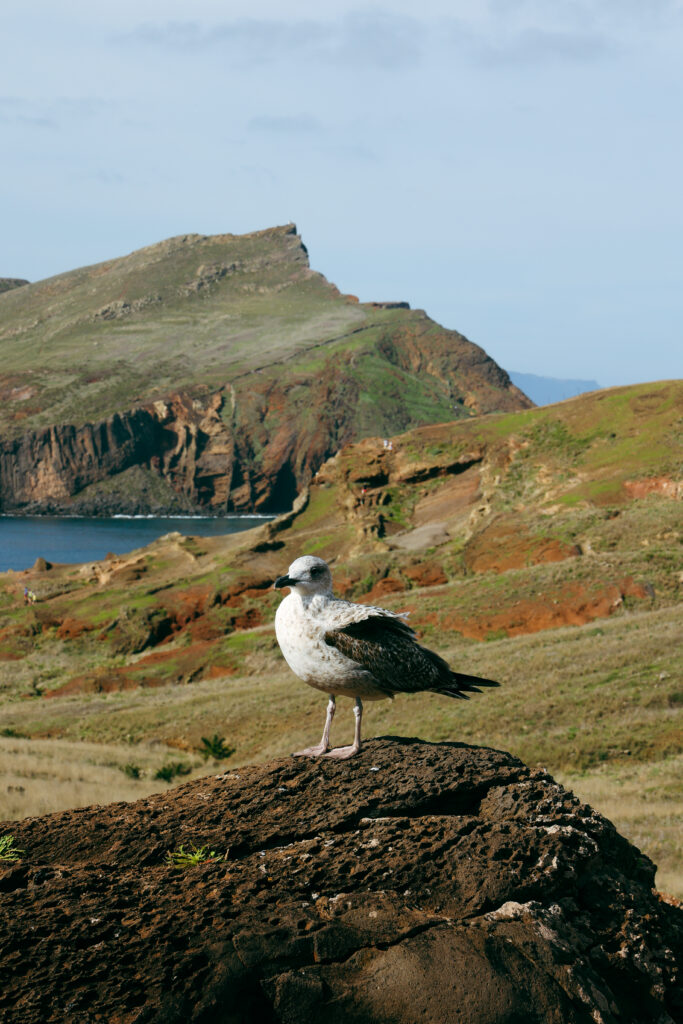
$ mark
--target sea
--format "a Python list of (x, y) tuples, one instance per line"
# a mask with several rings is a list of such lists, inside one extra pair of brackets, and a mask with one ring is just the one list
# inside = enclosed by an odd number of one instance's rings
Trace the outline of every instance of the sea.
[(117, 516), (108, 518), (41, 516), (28, 517), (0, 516), (0, 571), (29, 569), (40, 556), (49, 562), (77, 563), (101, 560), (109, 553), (121, 555), (152, 542), (165, 534), (176, 531), (185, 535), (212, 536), (236, 533), (252, 528), (275, 517), (268, 515), (248, 514), (217, 517), (184, 516), (176, 517)]

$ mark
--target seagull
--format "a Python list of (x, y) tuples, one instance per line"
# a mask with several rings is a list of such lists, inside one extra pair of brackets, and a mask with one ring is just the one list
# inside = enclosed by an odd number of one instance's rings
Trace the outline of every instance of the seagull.
[[(316, 556), (304, 555), (290, 565), (286, 574), (274, 580), (274, 589), (291, 588), (279, 606), (275, 618), (276, 637), (284, 657), (292, 671), (307, 684), (329, 695), (323, 735), (318, 745), (295, 752), (294, 756), (323, 756), (347, 760), (361, 749), (362, 700), (391, 699), (397, 693), (435, 692), (454, 698), (468, 699), (468, 692), (481, 692), (480, 687), (496, 687), (497, 682), (453, 671), (441, 657), (418, 643), (415, 632), (405, 623), (405, 617), (380, 607), (355, 603), (334, 597), (330, 570), (326, 562)], [(329, 738), (338, 695), (354, 697), (355, 732), (352, 745), (330, 749)]]

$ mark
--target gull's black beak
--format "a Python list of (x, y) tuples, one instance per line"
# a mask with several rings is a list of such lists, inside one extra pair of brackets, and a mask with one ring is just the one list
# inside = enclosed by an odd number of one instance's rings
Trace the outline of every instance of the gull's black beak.
[(276, 579), (273, 585), (275, 589), (281, 589), (289, 586), (293, 586), (296, 581), (291, 580), (287, 575), (280, 577)]

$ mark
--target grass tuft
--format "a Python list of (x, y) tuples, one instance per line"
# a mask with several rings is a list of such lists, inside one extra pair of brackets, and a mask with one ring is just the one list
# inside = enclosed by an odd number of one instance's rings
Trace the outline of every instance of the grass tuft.
[(205, 846), (198, 847), (193, 842), (190, 849), (186, 851), (181, 844), (176, 851), (168, 851), (166, 858), (166, 864), (179, 870), (184, 870), (209, 860), (216, 862), (221, 862), (226, 858)]
[(229, 758), (235, 751), (235, 747), (230, 747), (225, 744), (225, 739), (215, 732), (212, 737), (202, 737), (199, 752), (206, 758), (212, 757), (216, 760), (223, 760)]
[(155, 774), (155, 778), (168, 782), (172, 782), (175, 777), (191, 774), (191, 766), (184, 762), (178, 761), (176, 762), (170, 762), (158, 768)]
[(9, 863), (14, 863), (20, 860), (25, 851), (14, 847), (14, 836), (7, 834), (0, 837), (0, 862)]

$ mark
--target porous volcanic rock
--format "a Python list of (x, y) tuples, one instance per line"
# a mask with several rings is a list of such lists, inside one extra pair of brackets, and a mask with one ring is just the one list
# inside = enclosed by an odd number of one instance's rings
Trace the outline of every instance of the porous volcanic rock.
[[(553, 781), (507, 753), (485, 748), (393, 738), (373, 740), (350, 762), (288, 758), (203, 779), (135, 803), (87, 808), (0, 825), (0, 834), (11, 832), (25, 857), (0, 873), (0, 1020), (31, 1022), (199, 1022), (203, 1024), (387, 1022), (606, 1024), (681, 1020), (680, 959), (683, 914), (653, 893), (654, 866), (606, 820)], [(165, 863), (166, 853), (202, 845), (224, 857), (179, 870)]]

